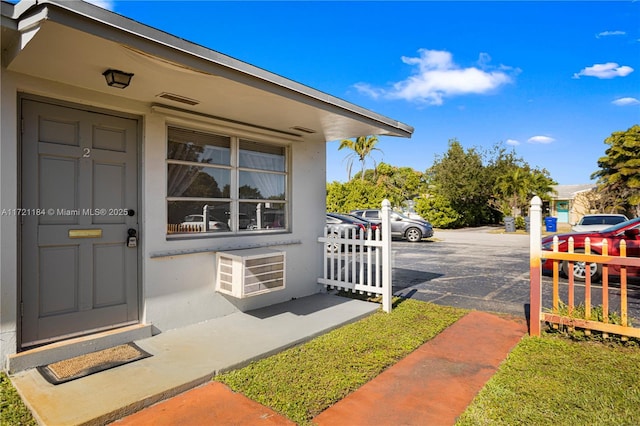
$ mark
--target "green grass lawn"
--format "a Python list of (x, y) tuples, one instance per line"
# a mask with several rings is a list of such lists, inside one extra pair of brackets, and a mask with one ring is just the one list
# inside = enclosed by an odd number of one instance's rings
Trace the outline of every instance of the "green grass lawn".
[(0, 425), (7, 426), (35, 426), (37, 423), (26, 406), (23, 403), (20, 397), (11, 384), (5, 373), (0, 373)]
[(637, 344), (633, 347), (589, 341), (578, 342), (552, 335), (546, 335), (541, 338), (525, 337), (510, 354), (507, 360), (485, 386), (457, 422), (457, 426), (475, 425), (555, 425), (640, 425), (640, 349)]
[[(637, 341), (632, 344), (601, 343), (587, 340), (578, 342), (552, 335), (545, 335), (541, 338), (525, 337), (515, 348), (458, 421), (458, 426), (474, 425), (640, 425), (640, 348)], [(213, 378), (227, 384), (233, 389), (281, 413), (300, 424), (310, 424), (313, 417), (363, 384), (462, 317), (467, 311), (411, 300), (396, 301), (396, 306), (391, 314), (379, 312), (355, 323), (345, 326), (305, 343), (240, 369)], [(4, 426), (36, 424), (4, 374), (0, 374), (0, 424)]]
[(308, 424), (312, 418), (362, 385), (439, 333), (464, 315), (467, 311), (460, 309), (435, 305), (413, 300), (396, 299), (396, 305), (390, 314), (380, 311), (358, 322), (344, 326), (302, 345), (290, 349), (241, 369), (217, 376), (213, 379), (225, 383), (234, 390), (273, 409), (300, 424)]

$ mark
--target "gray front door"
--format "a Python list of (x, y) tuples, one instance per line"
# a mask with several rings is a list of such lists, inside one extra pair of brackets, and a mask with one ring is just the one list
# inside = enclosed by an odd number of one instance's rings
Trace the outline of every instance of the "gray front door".
[(138, 120), (102, 112), (92, 112), (82, 108), (26, 99), (21, 101), (22, 132), (21, 207), (21, 299), (22, 305), (21, 346), (26, 347), (137, 322), (139, 318), (138, 283), (138, 248), (125, 245), (129, 232), (138, 231), (138, 209), (137, 156)]

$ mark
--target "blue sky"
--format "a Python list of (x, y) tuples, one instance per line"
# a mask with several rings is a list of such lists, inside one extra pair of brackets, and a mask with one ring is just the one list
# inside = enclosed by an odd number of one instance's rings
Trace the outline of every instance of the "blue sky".
[[(367, 108), (415, 127), (412, 139), (382, 137), (378, 146), (383, 152), (374, 154), (375, 160), (424, 171), (446, 152), (449, 139), (456, 139), (466, 148), (488, 149), (501, 141), (532, 166), (546, 169), (559, 184), (588, 183), (607, 147), (603, 140), (613, 133), (640, 123), (640, 1), (566, 2), (469, 1), (350, 2), (334, 1), (310, 2), (126, 1), (92, 1), (128, 17)], [(337, 150), (338, 141), (327, 145), (327, 181), (346, 181), (346, 152)]]

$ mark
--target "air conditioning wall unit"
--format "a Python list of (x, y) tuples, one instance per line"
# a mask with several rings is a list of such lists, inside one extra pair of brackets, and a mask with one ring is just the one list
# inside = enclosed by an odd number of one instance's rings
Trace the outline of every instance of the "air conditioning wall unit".
[(284, 289), (285, 287), (286, 255), (284, 251), (261, 248), (254, 249), (236, 250), (222, 252), (217, 252), (216, 257), (216, 291), (239, 299)]

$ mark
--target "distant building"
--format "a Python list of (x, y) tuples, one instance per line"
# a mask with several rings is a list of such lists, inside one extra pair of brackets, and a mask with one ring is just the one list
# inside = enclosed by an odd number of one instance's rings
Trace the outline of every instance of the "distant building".
[(555, 191), (548, 206), (546, 211), (549, 216), (556, 217), (559, 223), (577, 223), (584, 214), (589, 213), (589, 206), (587, 201), (584, 197), (580, 197), (581, 194), (595, 190), (596, 185), (592, 183), (590, 184), (560, 185), (556, 185), (552, 187)]

